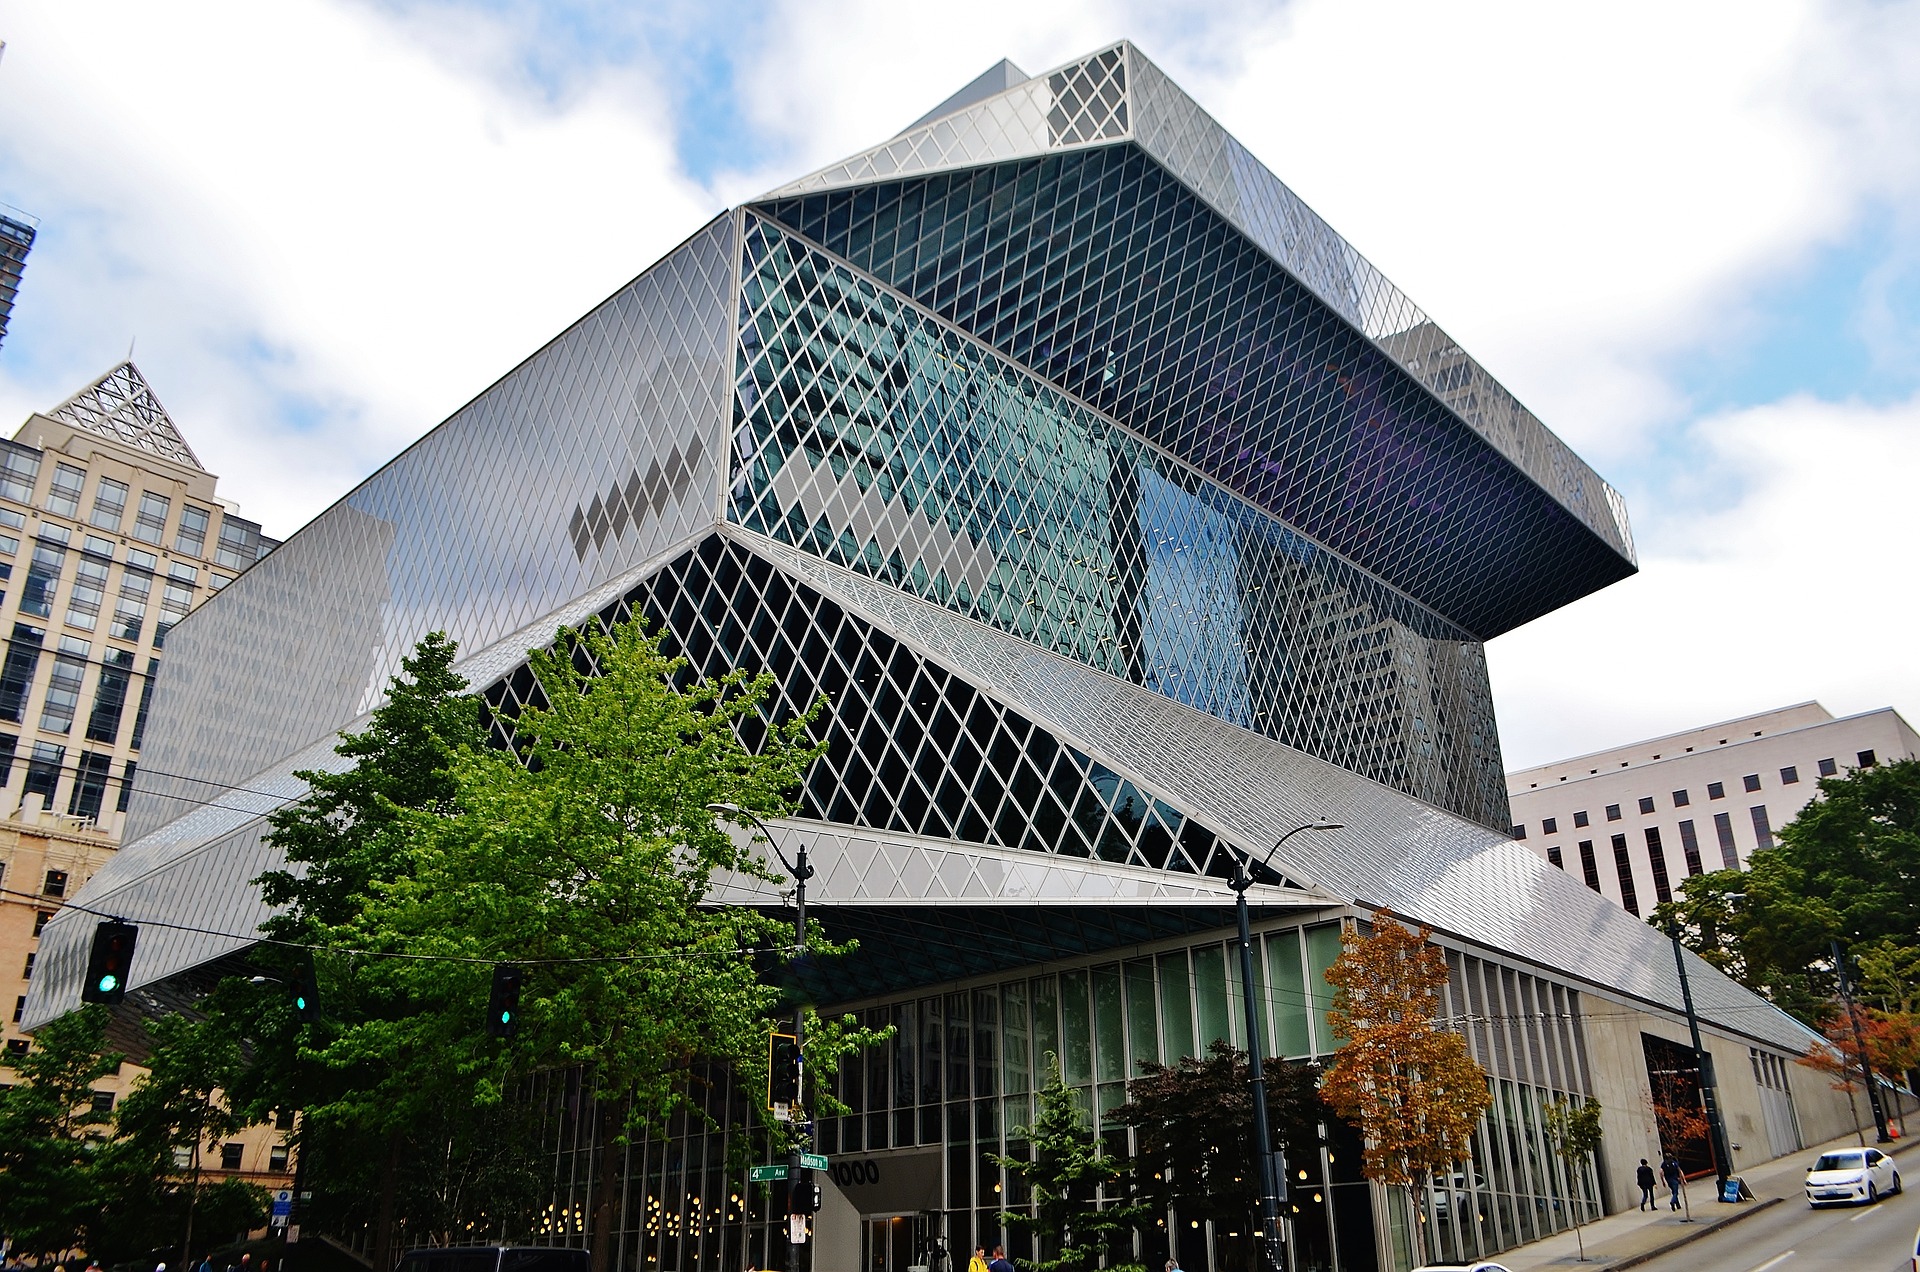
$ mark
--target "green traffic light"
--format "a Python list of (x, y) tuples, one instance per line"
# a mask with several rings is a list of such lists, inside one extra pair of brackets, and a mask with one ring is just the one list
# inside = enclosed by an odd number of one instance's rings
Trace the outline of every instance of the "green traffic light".
[(500, 1014), (500, 1020), (502, 1024), (510, 1023), (512, 1016), (511, 1010), (503, 1010)]
[(98, 983), (98, 991), (104, 993), (110, 993), (118, 987), (119, 981), (117, 975), (109, 972), (102, 975)]
[(307, 1004), (307, 999), (302, 995), (295, 997), (295, 1003), (297, 1010), (305, 1011)]

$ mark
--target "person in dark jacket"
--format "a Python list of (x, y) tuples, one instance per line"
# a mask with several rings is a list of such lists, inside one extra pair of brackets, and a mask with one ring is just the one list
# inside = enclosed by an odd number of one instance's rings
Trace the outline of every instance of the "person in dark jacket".
[(1654, 1194), (1656, 1183), (1656, 1173), (1645, 1158), (1640, 1160), (1636, 1175), (1636, 1181), (1641, 1191), (1640, 1203), (1638, 1208), (1642, 1210), (1657, 1209)]
[(1676, 1211), (1682, 1209), (1681, 1192), (1684, 1177), (1681, 1166), (1675, 1156), (1668, 1154), (1663, 1160), (1661, 1171), (1662, 1176), (1671, 1193), (1670, 1209)]

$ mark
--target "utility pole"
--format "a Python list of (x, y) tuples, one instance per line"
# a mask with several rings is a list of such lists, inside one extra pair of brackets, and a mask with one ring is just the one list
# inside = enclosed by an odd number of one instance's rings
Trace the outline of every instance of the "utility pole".
[(1731, 1172), (1731, 1151), (1718, 1104), (1716, 1078), (1711, 1059), (1704, 1048), (1691, 991), (1677, 920), (1669, 916), (1668, 925), (1691, 1041), (1716, 1172), (1718, 1198), (1726, 1201), (1725, 1184)]
[[(804, 1046), (804, 1003), (797, 995), (794, 1007), (793, 1034), (796, 1056), (796, 1106), (792, 1115), (796, 1131), (788, 1160), (787, 1174), (790, 1220), (806, 1221), (804, 1216), (815, 1212), (799, 1210), (801, 1190), (812, 1191), (812, 1171), (803, 1164), (803, 1157), (813, 1150), (811, 1104), (806, 1100)], [(797, 982), (806, 947), (806, 882), (813, 875), (804, 840), (798, 846), (795, 860), (790, 862), (763, 821), (751, 812), (732, 804), (711, 804), (707, 810), (732, 819), (748, 821), (765, 837), (771, 850), (795, 882), (796, 942), (791, 964)], [(793, 1242), (795, 1272), (808, 1272), (812, 1265), (811, 1243), (796, 1238)]]
[(1861, 1027), (1851, 992), (1846, 962), (1839, 943), (1837, 939), (1831, 941), (1831, 950), (1838, 977), (1839, 988), (1855, 1040), (1862, 1072), (1877, 1131), (1876, 1143), (1885, 1144), (1892, 1141), (1884, 1106), (1880, 1098)]
[[(1261, 1206), (1260, 1242), (1273, 1272), (1287, 1272), (1288, 1256), (1283, 1235), (1280, 1207), (1285, 1165), (1271, 1148), (1264, 1074), (1264, 1059), (1257, 999), (1255, 995), (1249, 913), (1246, 892), (1253, 882), (1251, 855), (1242, 853), (1236, 856), (1235, 872), (1228, 884), (1235, 893), (1252, 1101), (1254, 1142)], [(1259, 865), (1264, 869), (1282, 844), (1294, 835), (1309, 830), (1338, 830), (1342, 824), (1319, 821), (1294, 828), (1282, 835)]]

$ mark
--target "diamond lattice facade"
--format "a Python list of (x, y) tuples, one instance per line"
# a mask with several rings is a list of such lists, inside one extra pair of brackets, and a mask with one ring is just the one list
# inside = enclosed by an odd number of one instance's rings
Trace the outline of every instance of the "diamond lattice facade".
[[(264, 907), (248, 881), (278, 864), (262, 820), (367, 712), (420, 635), (445, 629), (503, 722), (531, 690), (525, 655), (562, 624), (643, 614), (702, 670), (769, 669), (791, 708), (829, 693), (828, 751), (776, 835), (814, 854), (818, 913), (862, 950), (811, 985), (816, 997), (900, 1027), (896, 1040), (834, 1078), (855, 1114), (819, 1128), (839, 1167), (820, 1242), (874, 1272), (908, 1266), (928, 1238), (996, 1241), (1007, 1180), (985, 1155), (1017, 1147), (1041, 1055), (1056, 1050), (1093, 1109), (1111, 1108), (1138, 1067), (1240, 1036), (1229, 858), (1324, 816), (1346, 828), (1290, 840), (1257, 898), (1268, 1045), (1287, 1056), (1325, 1054), (1324, 981), (1342, 919), (1383, 904), (1435, 927), (1457, 970), (1449, 1006), (1499, 1087), (1470, 1172), (1428, 1200), (1426, 1219), (1455, 1254), (1496, 1249), (1563, 1226), (1575, 1206), (1608, 1205), (1631, 1177), (1609, 1160), (1581, 1179), (1548, 1164), (1538, 1113), (1556, 1093), (1601, 1096), (1627, 1153), (1644, 1138), (1643, 1073), (1621, 1068), (1633, 1032), (1680, 1037), (1673, 958), (1655, 933), (1513, 842), (1481, 642), (1634, 570), (1625, 507), (1607, 485), (1130, 44), (1032, 78), (1003, 63), (895, 139), (717, 218), (276, 550), (172, 634), (125, 850), (87, 886), (88, 903), (177, 925), (143, 932), (131, 1003), (155, 1009), (244, 960)], [(630, 1149), (620, 1268), (781, 1266), (785, 1229), (728, 1169), (728, 1132), (692, 1128)], [(1358, 1176), (1351, 1138), (1336, 1127), (1289, 1206), (1299, 1267), (1377, 1268), (1404, 1257), (1409, 1214)], [(1819, 1085), (1767, 1086), (1805, 1031), (1696, 960), (1694, 980), (1735, 1109), (1799, 1099), (1818, 1132), (1829, 1112)], [(75, 1001), (88, 929), (76, 916), (49, 924), (27, 1023), (47, 1020)], [(561, 1177), (542, 1237), (574, 1240), (594, 1153), (589, 1117), (551, 1126)], [(1246, 1233), (1173, 1225), (1147, 1237), (1193, 1266), (1243, 1263)], [(1737, 1134), (1752, 1159), (1799, 1147), (1786, 1130)], [(770, 903), (741, 880), (720, 901)]]

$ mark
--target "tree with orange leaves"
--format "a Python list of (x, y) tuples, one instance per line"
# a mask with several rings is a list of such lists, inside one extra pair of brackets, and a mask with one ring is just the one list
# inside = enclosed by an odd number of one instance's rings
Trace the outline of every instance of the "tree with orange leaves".
[[(1710, 1123), (1705, 1113), (1698, 1086), (1689, 1078), (1673, 1073), (1656, 1075), (1648, 1101), (1656, 1123), (1659, 1141), (1664, 1154), (1680, 1160), (1681, 1153), (1690, 1147), (1708, 1143)], [(1691, 1222), (1690, 1198), (1682, 1175), (1681, 1198), (1685, 1206), (1686, 1222)]]
[[(1865, 1040), (1866, 1059), (1875, 1074), (1891, 1080), (1920, 1064), (1920, 1016), (1908, 1012), (1882, 1011), (1856, 1004), (1853, 1008), (1854, 1020), (1850, 1020), (1844, 1007), (1835, 1005), (1818, 1023), (1826, 1042), (1813, 1042), (1798, 1063), (1831, 1076), (1833, 1089), (1848, 1093), (1851, 1106), (1861, 1072), (1861, 1056), (1854, 1029), (1857, 1021), (1859, 1036)], [(1905, 1133), (1904, 1113), (1896, 1101), (1894, 1112), (1900, 1123), (1901, 1134)], [(1857, 1106), (1853, 1107), (1856, 1128), (1859, 1122)]]
[(1375, 912), (1370, 935), (1349, 927), (1343, 938), (1343, 952), (1324, 975), (1336, 991), (1328, 1018), (1336, 1036), (1345, 1038), (1321, 1080), (1322, 1097), (1338, 1114), (1359, 1128), (1365, 1141), (1363, 1173), (1378, 1184), (1406, 1188), (1415, 1222), (1416, 1263), (1428, 1261), (1420, 1196), (1432, 1176), (1467, 1157), (1473, 1131), (1492, 1101), (1487, 1075), (1469, 1054), (1463, 1036), (1436, 1023), (1449, 971), (1442, 951), (1431, 943), (1431, 928), (1408, 929), (1384, 909)]

